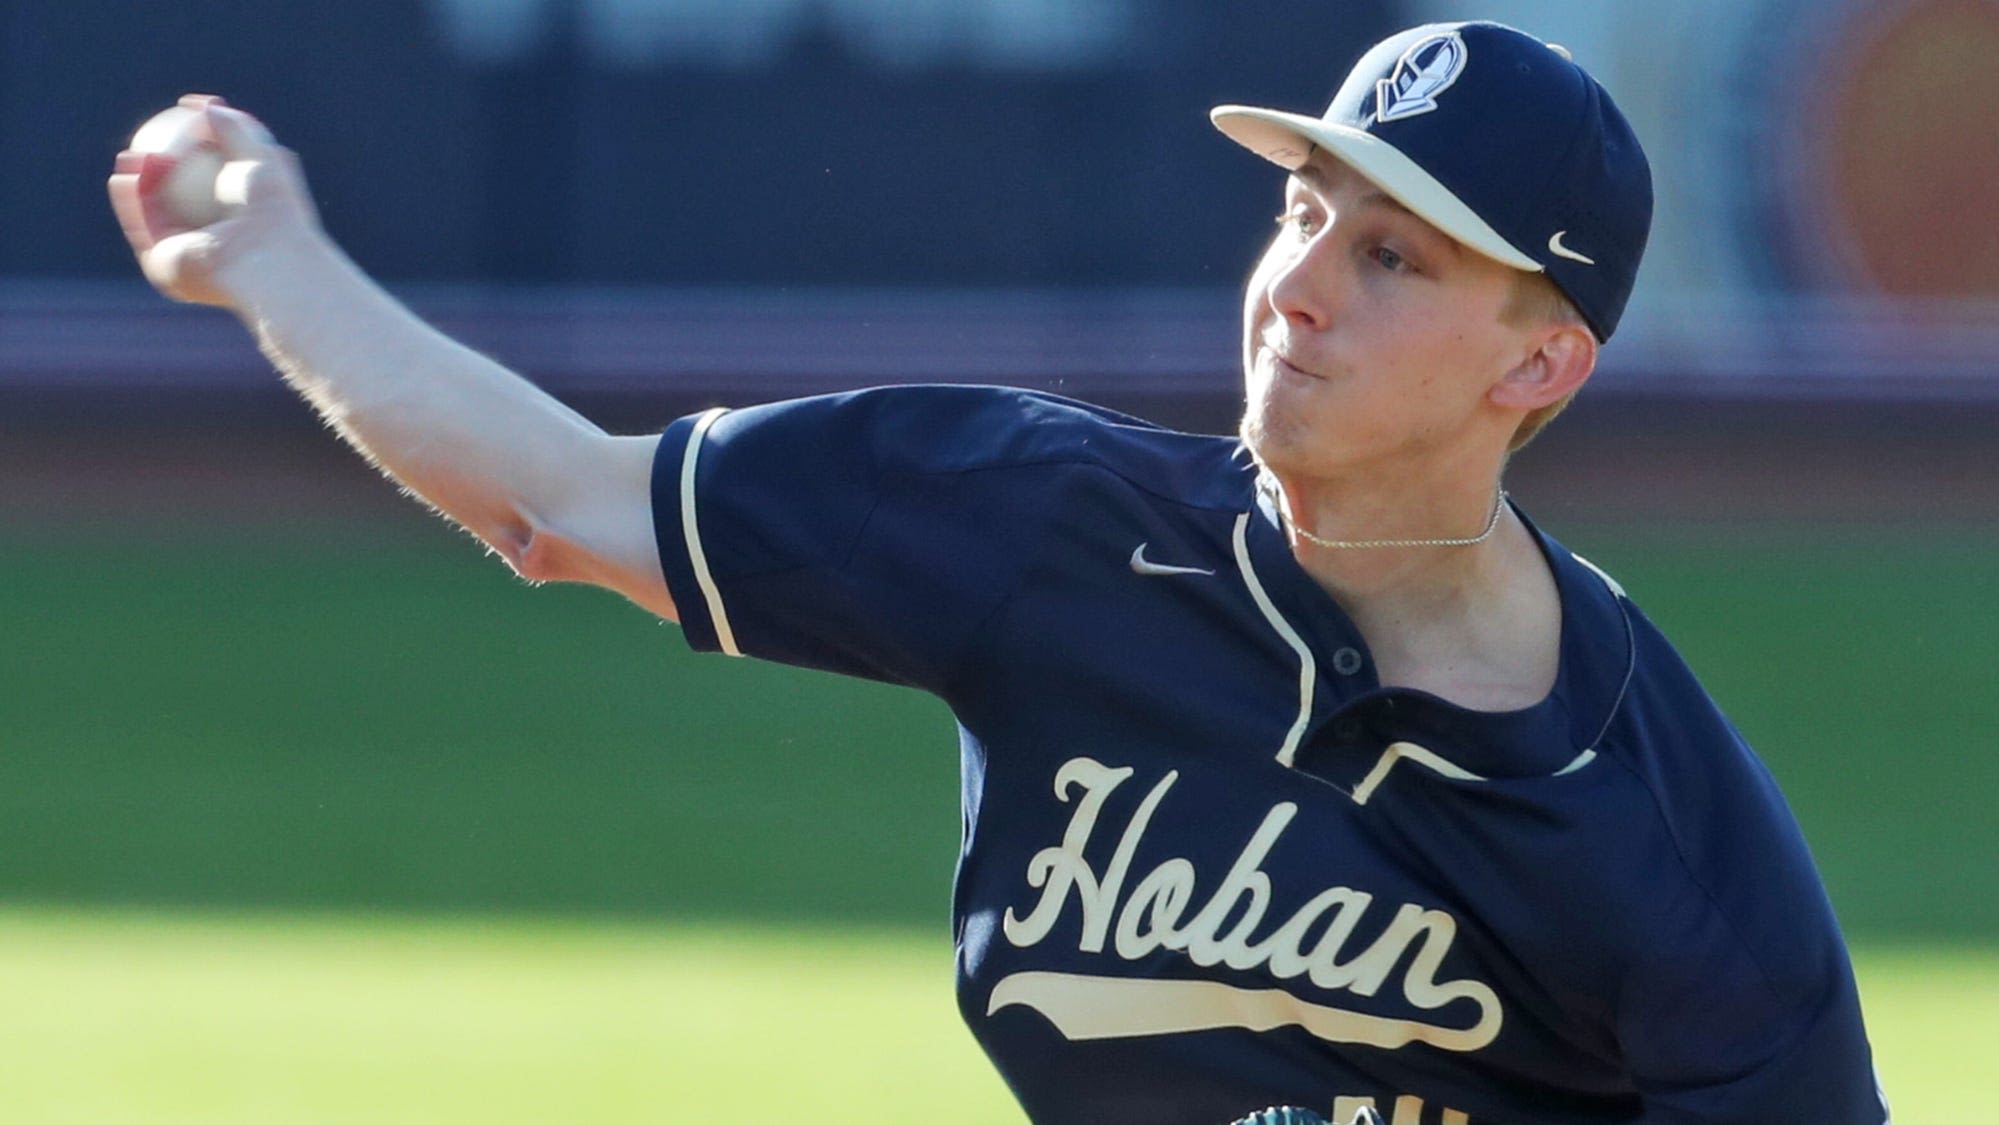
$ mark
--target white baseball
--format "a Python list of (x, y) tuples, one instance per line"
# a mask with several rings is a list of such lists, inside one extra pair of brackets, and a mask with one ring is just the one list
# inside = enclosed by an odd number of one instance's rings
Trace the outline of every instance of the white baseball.
[(128, 147), (131, 151), (169, 156), (176, 162), (157, 189), (157, 198), (176, 221), (191, 228), (204, 227), (226, 218), (235, 209), (218, 194), (217, 181), (227, 164), (221, 151), (193, 131), (201, 111), (184, 106), (174, 106), (150, 118), (134, 135)]

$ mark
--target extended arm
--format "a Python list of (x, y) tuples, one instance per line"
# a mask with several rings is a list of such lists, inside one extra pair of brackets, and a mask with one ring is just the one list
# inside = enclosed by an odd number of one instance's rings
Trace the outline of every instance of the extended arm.
[(533, 581), (580, 581), (605, 586), (670, 620), (677, 614), (661, 574), (652, 532), (650, 472), (655, 439), (611, 436), (512, 372), (423, 324), (360, 271), (321, 231), (293, 154), (273, 143), (254, 120), (211, 99), (191, 99), (231, 165), (223, 180), (242, 198), (236, 214), (208, 227), (186, 230), (140, 188), (144, 161), (156, 158), (123, 153), (109, 184), (113, 205), (149, 279), (170, 297), (227, 307), (241, 317), (287, 380), (349, 444), (401, 484), (484, 541), (522, 576)]

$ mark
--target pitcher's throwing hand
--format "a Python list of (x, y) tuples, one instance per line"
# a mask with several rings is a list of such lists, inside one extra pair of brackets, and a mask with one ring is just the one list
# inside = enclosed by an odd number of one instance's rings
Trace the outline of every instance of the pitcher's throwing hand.
[[(226, 273), (233, 262), (278, 239), (323, 237), (295, 155), (277, 144), (260, 122), (213, 95), (189, 94), (180, 99), (177, 109), (186, 111), (184, 130), (193, 143), (180, 145), (146, 145), (150, 152), (131, 147), (117, 156), (108, 187), (113, 210), (148, 279), (162, 292), (180, 301), (226, 306), (236, 303), (226, 287)], [(205, 159), (204, 152), (218, 153), (221, 165), (213, 182), (215, 218), (197, 212), (192, 200), (175, 197), (175, 176), (181, 161)], [(134, 141), (147, 141), (143, 127)]]

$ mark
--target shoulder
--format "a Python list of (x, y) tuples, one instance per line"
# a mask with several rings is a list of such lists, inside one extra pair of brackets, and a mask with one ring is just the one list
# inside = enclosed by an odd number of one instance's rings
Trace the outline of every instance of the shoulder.
[[(1761, 992), (1779, 1009), (1812, 1002), (1843, 947), (1835, 917), (1799, 825), (1774, 776), (1659, 628), (1606, 576), (1603, 580), (1620, 607), (1632, 652), (1628, 675), (1597, 746), (1606, 766), (1625, 776), (1627, 831), (1635, 836), (1617, 854), (1639, 857), (1630, 873), (1649, 890), (1634, 911), (1633, 952), (1648, 971), (1673, 976), (1671, 965), (1712, 985), (1717, 975)], [(1739, 967), (1733, 975), (1719, 968), (1729, 962)]]
[[(1657, 868), (1653, 883), (1677, 870), (1692, 897), (1724, 912), (1769, 917), (1770, 895), (1791, 899), (1799, 922), (1822, 916), (1823, 893), (1799, 827), (1772, 774), (1671, 643), (1618, 582), (1596, 566), (1543, 535), (1564, 598), (1563, 689), (1577, 744), (1622, 778), (1624, 830), (1656, 839), (1657, 849), (1641, 848)], [(1760, 939), (1751, 943), (1770, 953), (1777, 945)]]
[(1614, 576), (1535, 527), (1562, 601), (1562, 666), (1557, 688), (1572, 720), (1576, 748), (1651, 760), (1648, 774), (1686, 767), (1697, 771), (1703, 762), (1737, 765), (1752, 758), (1736, 731), (1678, 652)]
[(1579, 743), (1615, 761), (1649, 794), (1665, 827), (1690, 841), (1686, 852), (1702, 866), (1728, 861), (1693, 843), (1730, 831), (1747, 816), (1796, 831), (1791, 816), (1769, 773), (1678, 651), (1617, 581), (1598, 567), (1544, 536), (1562, 589), (1564, 614), (1564, 679), (1572, 715), (1596, 728), (1593, 737)]
[(1237, 439), (1175, 431), (1107, 408), (1051, 394), (1008, 387), (969, 385), (909, 385), (873, 388), (791, 400), (730, 411), (715, 420), (705, 442), (719, 449), (743, 443), (793, 452), (802, 462), (862, 464), (882, 477), (940, 475), (1068, 467), (1095, 470), (1152, 492), (1198, 506), (1241, 508), (1248, 503), (1253, 476)]

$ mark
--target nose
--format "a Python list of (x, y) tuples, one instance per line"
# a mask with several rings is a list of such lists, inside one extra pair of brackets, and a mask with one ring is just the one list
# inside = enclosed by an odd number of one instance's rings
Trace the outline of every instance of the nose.
[(1265, 263), (1264, 293), (1272, 311), (1290, 323), (1309, 328), (1323, 328), (1333, 322), (1346, 298), (1345, 280), (1338, 267), (1335, 232), (1329, 229), (1315, 233), (1308, 241), (1300, 242), (1287, 230), (1270, 246)]

